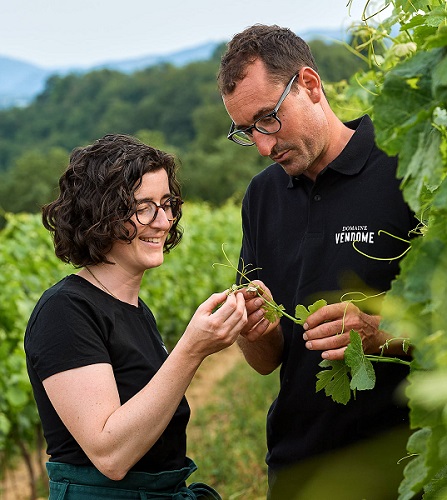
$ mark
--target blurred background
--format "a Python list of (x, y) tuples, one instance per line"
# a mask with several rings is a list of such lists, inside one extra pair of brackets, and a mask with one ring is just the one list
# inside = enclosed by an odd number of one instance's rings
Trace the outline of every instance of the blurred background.
[[(67, 155), (74, 147), (85, 145), (107, 133), (117, 132), (135, 135), (142, 140), (175, 153), (181, 162), (184, 195), (187, 200), (205, 200), (216, 206), (235, 196), (240, 199), (251, 176), (269, 162), (259, 157), (255, 148), (239, 148), (225, 139), (230, 123), (216, 88), (216, 75), (220, 56), (232, 35), (254, 23), (278, 24), (289, 27), (311, 44), (324, 82), (346, 82), (358, 70), (367, 66), (358, 55), (346, 49), (346, 44), (352, 45), (351, 26), (361, 18), (363, 2), (356, 1), (348, 8), (345, 0), (310, 2), (279, 0), (273, 5), (266, 1), (230, 1), (216, 8), (201, 0), (188, 2), (172, 1), (154, 3), (140, 0), (97, 2), (55, 3), (48, 0), (32, 0), (2, 6), (0, 38), (0, 209), (10, 212), (37, 212), (41, 205), (54, 197), (56, 182), (67, 161)], [(340, 113), (349, 117), (360, 115), (361, 109), (339, 108)]]

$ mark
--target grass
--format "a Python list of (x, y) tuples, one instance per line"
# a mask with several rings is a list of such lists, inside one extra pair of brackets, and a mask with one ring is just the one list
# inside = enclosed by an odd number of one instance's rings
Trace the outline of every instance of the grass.
[(278, 373), (263, 377), (254, 371), (242, 360), (216, 387), (212, 400), (205, 406), (199, 409), (188, 426), (188, 455), (198, 464), (198, 470), (190, 480), (195, 481), (202, 481), (214, 487), (225, 500), (248, 499), (265, 499), (267, 487), (267, 469), (265, 463), (266, 446), (265, 431), (266, 414), (271, 403), (278, 393)]

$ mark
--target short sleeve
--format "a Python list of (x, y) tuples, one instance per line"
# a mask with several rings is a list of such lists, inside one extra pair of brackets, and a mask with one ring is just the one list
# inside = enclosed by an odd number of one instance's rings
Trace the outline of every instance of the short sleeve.
[(38, 304), (30, 320), (25, 337), (25, 350), (29, 360), (41, 381), (56, 373), (92, 364), (111, 362), (107, 347), (108, 319), (99, 313), (98, 309), (82, 296), (74, 294), (59, 293)]

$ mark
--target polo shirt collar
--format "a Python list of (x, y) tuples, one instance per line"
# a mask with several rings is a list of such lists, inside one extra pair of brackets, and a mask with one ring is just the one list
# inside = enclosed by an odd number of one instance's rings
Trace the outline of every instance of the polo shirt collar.
[[(331, 169), (345, 175), (355, 175), (359, 173), (366, 163), (375, 144), (374, 133), (374, 128), (369, 115), (365, 115), (353, 121), (345, 122), (345, 125), (355, 131), (353, 135), (341, 153), (330, 163), (325, 168), (319, 175), (327, 169)], [(300, 180), (304, 176), (295, 177), (291, 176), (289, 180), (288, 188), (293, 188)]]

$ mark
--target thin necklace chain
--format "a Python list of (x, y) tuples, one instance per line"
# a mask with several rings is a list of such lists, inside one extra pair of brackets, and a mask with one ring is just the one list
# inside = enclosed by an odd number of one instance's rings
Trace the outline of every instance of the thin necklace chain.
[(95, 276), (88, 266), (85, 266), (85, 268), (88, 272), (100, 286), (101, 288), (114, 298), (118, 300), (119, 300), (101, 281)]

